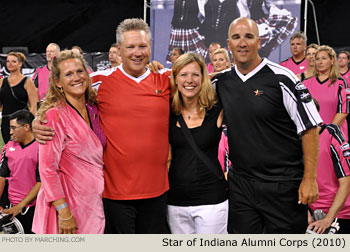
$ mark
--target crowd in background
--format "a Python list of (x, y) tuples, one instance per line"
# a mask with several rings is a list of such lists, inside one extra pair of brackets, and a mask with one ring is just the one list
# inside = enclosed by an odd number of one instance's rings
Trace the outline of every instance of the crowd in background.
[[(2, 108), (1, 134), (6, 145), (1, 153), (0, 174), (0, 217), (10, 216), (13, 223), (18, 219), (24, 228), (21, 232), (30, 233), (245, 233), (326, 233), (330, 232), (350, 233), (350, 178), (349, 113), (350, 107), (349, 68), (350, 54), (346, 50), (337, 53), (328, 45), (307, 44), (307, 37), (301, 32), (294, 33), (290, 39), (291, 57), (277, 65), (257, 53), (263, 47), (257, 23), (250, 18), (238, 18), (227, 23), (228, 39), (221, 38), (201, 47), (208, 55), (210, 63), (206, 65), (203, 57), (192, 50), (174, 42), (169, 57), (173, 65), (171, 69), (164, 69), (156, 62), (150, 64), (151, 33), (147, 24), (140, 19), (126, 19), (117, 27), (116, 42), (109, 49), (110, 69), (93, 72), (83, 59), (84, 52), (78, 45), (62, 52), (58, 44), (50, 43), (46, 50), (47, 65), (37, 69), (31, 81), (20, 72), (26, 56), (18, 52), (9, 52), (6, 63), (10, 75), (0, 80), (0, 100)], [(179, 38), (174, 25), (172, 35)]]

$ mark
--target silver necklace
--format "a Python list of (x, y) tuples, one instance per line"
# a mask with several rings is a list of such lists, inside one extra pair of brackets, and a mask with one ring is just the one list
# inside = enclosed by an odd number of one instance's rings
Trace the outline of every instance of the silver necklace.
[[(191, 120), (191, 115), (192, 117), (191, 112), (188, 112), (184, 110), (183, 109), (183, 113), (185, 117), (189, 120)], [(198, 113), (193, 113), (195, 115)]]

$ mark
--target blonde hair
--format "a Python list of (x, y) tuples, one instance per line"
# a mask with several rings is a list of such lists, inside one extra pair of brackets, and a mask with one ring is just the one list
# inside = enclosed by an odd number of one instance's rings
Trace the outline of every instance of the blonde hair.
[(314, 43), (310, 44), (309, 44), (306, 49), (305, 52), (306, 54), (307, 52), (310, 48), (316, 49), (316, 51), (319, 47), (319, 45)]
[[(57, 57), (56, 56), (52, 62), (52, 65), (49, 80), (49, 89), (38, 111), (39, 118), (43, 119), (47, 110), (56, 106), (66, 104), (66, 100), (64, 95), (56, 85), (55, 81), (59, 80), (61, 71), (59, 64), (64, 61), (70, 59), (78, 59), (82, 63), (84, 71), (86, 72), (87, 76), (89, 76), (86, 63), (82, 56), (75, 53), (71, 50), (64, 50), (59, 53)], [(88, 80), (89, 84), (85, 92), (85, 96), (86, 100), (89, 105), (93, 105), (97, 103), (96, 92), (91, 86), (91, 81), (90, 76)]]
[(151, 41), (151, 31), (147, 23), (143, 20), (139, 18), (128, 18), (130, 19), (126, 19), (119, 24), (116, 31), (116, 40), (119, 46), (122, 44), (123, 36), (124, 33), (130, 31), (145, 31), (150, 41)]
[(195, 62), (199, 65), (201, 70), (202, 78), (201, 88), (199, 92), (199, 108), (200, 112), (204, 110), (208, 110), (212, 108), (216, 104), (217, 100), (215, 92), (212, 86), (204, 60), (199, 54), (193, 53), (187, 53), (182, 55), (177, 59), (172, 68), (171, 79), (170, 78), (171, 88), (171, 107), (173, 112), (177, 115), (181, 114), (183, 107), (183, 103), (182, 96), (178, 89), (176, 82), (176, 75), (180, 72), (182, 68), (193, 62)]
[(229, 68), (231, 63), (228, 53), (228, 51), (224, 48), (218, 48), (220, 49), (216, 49), (213, 54), (213, 56), (221, 53), (225, 55), (224, 56), (226, 60), (228, 63), (227, 69), (228, 68)]
[(81, 55), (84, 55), (84, 53), (81, 47), (77, 46), (72, 46), (71, 50), (76, 49), (78, 50)]
[(23, 64), (25, 62), (26, 58), (24, 54), (20, 52), (11, 52), (7, 54), (9, 55), (7, 56), (15, 56), (18, 60), (19, 62)]
[[(334, 61), (331, 67), (329, 75), (330, 82), (329, 86), (332, 86), (337, 80), (340, 76), (340, 74), (337, 61), (336, 54), (334, 50), (334, 49), (327, 45), (322, 45), (321, 47), (320, 45), (316, 52), (315, 57), (316, 58), (318, 53), (322, 51), (328, 52), (327, 53), (328, 55), (331, 60), (334, 59)], [(316, 77), (319, 73), (318, 69), (317, 71), (317, 66), (316, 64), (315, 71), (315, 75)]]

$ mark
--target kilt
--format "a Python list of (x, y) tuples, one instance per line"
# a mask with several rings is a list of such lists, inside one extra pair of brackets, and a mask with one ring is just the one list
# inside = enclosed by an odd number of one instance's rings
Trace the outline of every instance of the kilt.
[(166, 59), (168, 61), (170, 61), (170, 57), (173, 49), (177, 47), (182, 49), (185, 53), (190, 52), (194, 52), (199, 54), (205, 59), (207, 56), (208, 52), (208, 48), (206, 48), (204, 41), (205, 41), (205, 37), (199, 34), (198, 29), (198, 28), (187, 29), (177, 28), (172, 28), (171, 31), (170, 41), (169, 46), (168, 53)]
[(297, 25), (297, 18), (289, 15), (280, 15), (274, 14), (272, 15), (268, 15), (257, 20), (256, 21), (259, 28), (259, 32), (261, 40), (261, 48), (259, 51), (259, 55), (262, 57), (268, 57), (271, 51), (272, 51), (286, 39), (290, 35), (293, 33)]

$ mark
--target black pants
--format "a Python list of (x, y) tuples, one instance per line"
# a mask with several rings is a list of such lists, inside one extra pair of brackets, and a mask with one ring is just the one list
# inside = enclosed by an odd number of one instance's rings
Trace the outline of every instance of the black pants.
[(0, 198), (0, 206), (4, 208), (5, 208), (9, 207), (10, 203), (9, 199), (8, 198), (8, 181), (6, 178), (5, 183), (5, 184), (2, 196)]
[(340, 226), (340, 228), (337, 234), (350, 234), (350, 219), (338, 219), (338, 222)]
[(9, 125), (10, 127), (8, 116), (4, 116), (3, 118), (2, 116), (1, 128), (1, 132), (3, 140), (5, 144), (9, 141), (11, 137), (10, 138), (10, 134)]
[[(16, 217), (21, 224), (22, 224), (24, 231), (25, 234), (33, 234), (32, 230), (31, 232), (33, 220), (35, 210), (35, 206), (29, 208), (25, 215), (22, 215), (20, 212)], [(22, 211), (25, 211), (26, 207), (25, 209), (24, 207)]]
[(161, 234), (168, 233), (166, 218), (167, 192), (159, 197), (146, 199), (134, 200), (112, 200), (104, 198), (103, 200), (106, 223), (105, 233), (110, 234)]
[(305, 233), (307, 226), (307, 206), (298, 203), (298, 190), (300, 182), (265, 182), (246, 179), (242, 176), (233, 174), (231, 169), (228, 174), (229, 194), (229, 206), (228, 229), (228, 233), (249, 234), (272, 233), (278, 234), (279, 233), (283, 234), (292, 233), (301, 234)]

